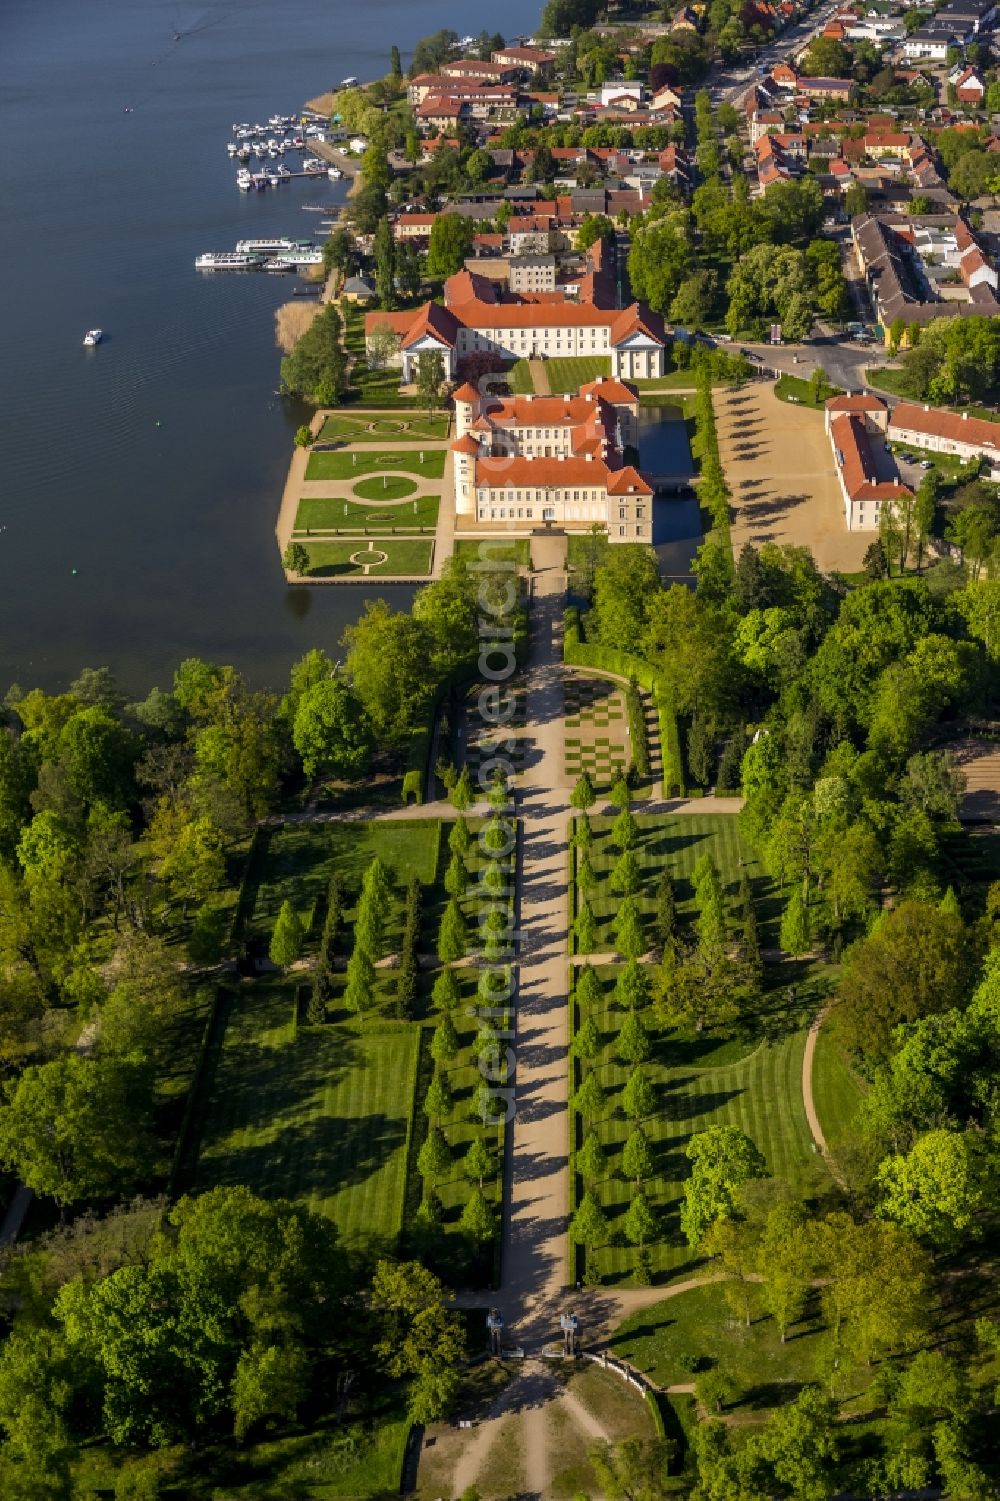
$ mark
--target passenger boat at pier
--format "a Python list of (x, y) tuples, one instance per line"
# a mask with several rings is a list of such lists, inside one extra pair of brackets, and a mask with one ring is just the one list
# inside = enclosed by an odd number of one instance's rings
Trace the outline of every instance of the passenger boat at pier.
[(265, 257), (244, 252), (236, 251), (232, 252), (207, 252), (196, 257), (195, 264), (196, 269), (223, 270), (257, 270), (264, 264)]

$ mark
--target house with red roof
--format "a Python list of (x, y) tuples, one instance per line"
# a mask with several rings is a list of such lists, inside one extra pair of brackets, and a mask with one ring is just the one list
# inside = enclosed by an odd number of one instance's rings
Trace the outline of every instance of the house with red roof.
[(623, 458), (623, 449), (636, 441), (638, 429), (638, 390), (623, 381), (603, 379), (582, 387), (578, 395), (493, 397), (466, 383), (454, 393), (457, 439), (453, 442), (455, 507), (459, 525), (479, 525), (492, 531), (529, 531), (544, 523), (587, 532), (596, 524), (606, 529), (611, 543), (648, 543), (652, 540), (653, 485)]
[(640, 302), (618, 309), (614, 276), (603, 267), (603, 241), (588, 251), (589, 268), (574, 298), (559, 292), (529, 294), (500, 291), (495, 282), (466, 269), (444, 282), (445, 306), (428, 303), (419, 308), (393, 313), (374, 311), (365, 316), (365, 333), (368, 340), (376, 328), (385, 324), (400, 338), (395, 362), (400, 366), (402, 383), (412, 382), (421, 353), (441, 353), (447, 378), (456, 379), (463, 358), (486, 355), (503, 360), (609, 356), (612, 376), (618, 380), (653, 378), (664, 375), (667, 338), (662, 318)]
[(887, 404), (877, 396), (864, 393), (848, 394), (829, 399), (825, 404), (825, 427), (832, 446), (845, 510), (847, 529), (878, 531), (883, 507), (911, 497), (913, 492), (901, 482), (893, 460), (886, 447), (889, 413)]

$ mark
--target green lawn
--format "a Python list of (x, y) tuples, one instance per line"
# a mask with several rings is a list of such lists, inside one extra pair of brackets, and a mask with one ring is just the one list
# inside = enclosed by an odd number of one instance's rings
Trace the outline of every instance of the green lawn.
[(424, 451), (418, 449), (410, 451), (350, 452), (313, 452), (308, 461), (305, 477), (307, 481), (335, 480), (343, 481), (385, 471), (395, 470), (429, 479), (439, 479), (443, 475), (446, 455), (443, 449)]
[[(513, 561), (519, 566), (527, 567), (530, 561), (530, 538), (513, 538), (508, 541), (489, 540), (486, 556), (492, 561)], [(460, 539), (454, 543), (454, 554), (471, 562), (480, 557), (484, 543), (474, 539)]]
[(516, 395), (533, 394), (534, 389), (529, 362), (524, 359), (520, 359), (506, 373), (506, 378), (512, 393)]
[(451, 419), (447, 413), (434, 414), (401, 412), (396, 414), (346, 410), (339, 411), (325, 419), (317, 440), (323, 442), (343, 441), (353, 443), (383, 443), (394, 439), (443, 441), (447, 438)]
[[(650, 1248), (655, 1275), (692, 1274), (700, 1260), (680, 1234), (678, 1214), (689, 1164), (683, 1150), (693, 1133), (714, 1125), (737, 1125), (757, 1143), (773, 1176), (801, 1187), (818, 1170), (802, 1102), (801, 1075), (805, 1030), (791, 1017), (783, 1035), (760, 1041), (708, 1037), (684, 1038), (658, 1027), (651, 1006), (643, 1017), (654, 1043), (653, 1058), (644, 1066), (658, 1096), (652, 1117), (644, 1123), (655, 1152), (655, 1177), (645, 1187), (658, 1218), (659, 1240)], [(621, 1149), (633, 1126), (618, 1109), (618, 1098), (631, 1070), (616, 1058), (614, 1043), (624, 1015), (611, 996), (616, 965), (598, 971), (606, 989), (597, 1021), (604, 1045), (593, 1066), (606, 1095), (604, 1114), (593, 1124), (608, 1155), (610, 1174), (595, 1188), (609, 1219), (609, 1244), (596, 1250), (596, 1264), (603, 1277), (615, 1281), (632, 1274), (637, 1254), (623, 1238), (622, 1223), (634, 1190), (618, 1171)], [(582, 1121), (574, 1115), (576, 1144), (582, 1140)]]
[(408, 530), (434, 529), (437, 523), (440, 500), (437, 496), (425, 496), (404, 504), (372, 507), (337, 497), (307, 497), (300, 501), (295, 524), (296, 535), (308, 530), (318, 531), (339, 530), (343, 531)]
[[(768, 879), (740, 833), (737, 816), (721, 814), (683, 816), (638, 814), (638, 858), (645, 880), (639, 903), (643, 914), (654, 911), (656, 879), (665, 865), (669, 866), (674, 882), (679, 910), (683, 916), (692, 913), (694, 893), (690, 878), (698, 858), (707, 850), (713, 854), (728, 892), (736, 893), (741, 865), (746, 865), (756, 897), (763, 947), (777, 946), (776, 924), (780, 916), (780, 904)], [(599, 816), (591, 817), (593, 836), (591, 858), (599, 883), (589, 895), (598, 925), (600, 953), (613, 948), (612, 921), (620, 900), (608, 889), (607, 878), (619, 854), (609, 839), (614, 818)]]
[(841, 389), (829, 384), (824, 386), (820, 401), (815, 399), (812, 385), (810, 381), (792, 375), (782, 374), (775, 383), (774, 391), (778, 399), (795, 404), (800, 404), (816, 410), (823, 410), (825, 401), (833, 396), (842, 394)]
[(740, 1318), (734, 1317), (721, 1286), (714, 1285), (681, 1294), (678, 1298), (641, 1311), (623, 1322), (610, 1340), (614, 1354), (631, 1362), (660, 1385), (684, 1384), (696, 1379), (690, 1368), (697, 1360), (722, 1369), (738, 1391), (737, 1406), (758, 1409), (793, 1399), (801, 1387), (815, 1380), (819, 1341), (816, 1320), (810, 1319), (795, 1327), (783, 1346), (773, 1319), (757, 1316), (748, 1329)]
[[(371, 546), (363, 537), (352, 541), (329, 542), (323, 541), (306, 543), (310, 561), (306, 576), (327, 577), (350, 575), (363, 576), (422, 576), (430, 573), (434, 542), (426, 538), (380, 539)], [(366, 562), (367, 552), (372, 552), (372, 562)]]
[(299, 1199), (334, 1220), (346, 1241), (390, 1244), (402, 1226), (410, 1110), (415, 1085), (418, 1051), (417, 1029), (410, 1027), (367, 1035), (346, 1026), (327, 1026), (297, 1033), (294, 1020), (297, 984), (294, 978), (257, 979), (234, 992), (201, 1142), (196, 1178), (199, 1190), (220, 1184), (246, 1184), (263, 1196)]
[(354, 494), (361, 500), (372, 500), (393, 501), (412, 495), (417, 489), (417, 482), (403, 476), (389, 474), (367, 478), (353, 486)]
[(846, 1059), (838, 1042), (835, 1029), (828, 1021), (820, 1031), (814, 1056), (813, 1075), (813, 1094), (819, 1122), (834, 1157), (857, 1136), (851, 1128), (865, 1093), (864, 1086)]
[(610, 356), (593, 356), (547, 359), (545, 366), (552, 394), (575, 393), (582, 386), (589, 384), (601, 377), (609, 378), (611, 371)]

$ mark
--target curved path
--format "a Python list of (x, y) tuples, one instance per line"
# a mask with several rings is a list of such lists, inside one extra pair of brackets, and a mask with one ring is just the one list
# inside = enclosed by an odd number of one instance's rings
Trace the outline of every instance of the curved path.
[(813, 1020), (808, 1031), (803, 1054), (802, 1073), (802, 1092), (804, 1109), (812, 1138), (833, 1178), (842, 1189), (847, 1187), (846, 1181), (833, 1155), (830, 1151), (816, 1110), (813, 1089), (813, 1072), (815, 1053), (820, 1032), (828, 1013), (828, 1007), (824, 1007)]

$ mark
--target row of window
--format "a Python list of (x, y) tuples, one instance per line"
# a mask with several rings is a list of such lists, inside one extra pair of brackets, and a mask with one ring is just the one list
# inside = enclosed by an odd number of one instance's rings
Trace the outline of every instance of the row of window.
[[(506, 492), (503, 497), (505, 501), (532, 501), (541, 502), (545, 497), (543, 490), (522, 490), (517, 490)], [(598, 490), (573, 490), (572, 495), (572, 501), (605, 501), (605, 492)], [(492, 503), (489, 491), (480, 491), (479, 496), (480, 504)], [(568, 501), (570, 497), (570, 492), (566, 491), (563, 500)]]

